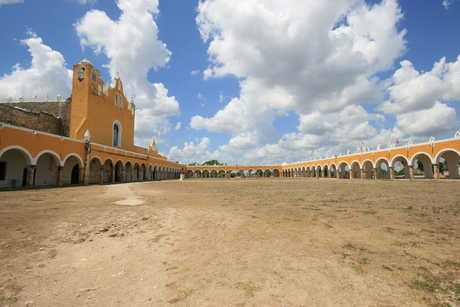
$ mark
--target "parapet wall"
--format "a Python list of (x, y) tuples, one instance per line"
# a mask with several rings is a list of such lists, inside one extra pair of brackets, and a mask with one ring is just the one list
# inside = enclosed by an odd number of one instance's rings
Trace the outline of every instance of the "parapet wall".
[(36, 102), (14, 102), (0, 103), (0, 122), (6, 123), (11, 125), (54, 134), (68, 137), (70, 130), (70, 120), (71, 100), (69, 97), (66, 101)]

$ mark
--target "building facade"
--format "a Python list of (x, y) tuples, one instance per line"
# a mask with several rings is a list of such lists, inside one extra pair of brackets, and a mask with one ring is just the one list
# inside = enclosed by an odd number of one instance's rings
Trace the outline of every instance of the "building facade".
[[(63, 102), (58, 96), (58, 101), (50, 101), (46, 97), (44, 102), (37, 102), (35, 96), (31, 102), (25, 102), (22, 97), (19, 103), (12, 103), (7, 97), (7, 103), (0, 106), (0, 188), (35, 186), (100, 183), (111, 182), (123, 182), (179, 178), (181, 172), (186, 172), (183, 165), (168, 161), (166, 157), (159, 154), (154, 141), (148, 148), (134, 146), (134, 130), (135, 108), (133, 100), (128, 101), (123, 92), (123, 85), (119, 76), (115, 77), (112, 83), (104, 84), (100, 77), (100, 72), (86, 59), (74, 66), (72, 96)], [(46, 108), (46, 112), (40, 111)]]

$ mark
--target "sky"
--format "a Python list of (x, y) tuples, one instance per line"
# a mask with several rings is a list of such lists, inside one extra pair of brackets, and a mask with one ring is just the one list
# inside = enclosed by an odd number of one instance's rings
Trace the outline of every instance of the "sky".
[(452, 0), (199, 0), (0, 0), (0, 102), (10, 97), (14, 103), (22, 96), (28, 101), (35, 95), (42, 101), (46, 95), (68, 97), (71, 93), (73, 66), (87, 57), (98, 70), (106, 84), (119, 73), (127, 99), (133, 97), (136, 106), (135, 145), (147, 147), (154, 137), (159, 151), (170, 160), (185, 163), (200, 163), (214, 159), (224, 163), (276, 165), (354, 152), (362, 142), (372, 150), (389, 147), (398, 140), (400, 144), (427, 142), (431, 136), (440, 139), (451, 138), (459, 130), (460, 106), (460, 1)]

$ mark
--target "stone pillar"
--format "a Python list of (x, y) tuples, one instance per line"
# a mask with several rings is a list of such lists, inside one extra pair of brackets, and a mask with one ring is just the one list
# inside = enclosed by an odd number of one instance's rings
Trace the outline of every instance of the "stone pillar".
[(395, 179), (395, 176), (394, 167), (389, 167), (390, 175), (390, 179), (393, 180)]
[(85, 174), (84, 170), (86, 169), (84, 167), (80, 167), (79, 170), (79, 184), (85, 183), (84, 182), (84, 178)]
[(409, 165), (410, 177), (410, 179), (415, 179), (415, 172), (414, 167), (413, 165)]
[(349, 171), (350, 175), (350, 179), (354, 179), (354, 174), (353, 169), (350, 169)]
[(104, 166), (101, 166), (100, 169), (100, 178), (99, 183), (101, 184), (103, 183), (104, 175)]
[(376, 168), (373, 169), (374, 175), (374, 179), (379, 179), (378, 169)]
[(63, 171), (64, 167), (60, 166), (58, 166), (57, 183), (58, 186), (62, 186), (63, 184)]
[(91, 144), (88, 140), (86, 148), (86, 157), (84, 173), (84, 180), (83, 184), (86, 185), (90, 184), (89, 183), (90, 169), (91, 151)]
[(439, 165), (437, 164), (433, 164), (434, 174), (434, 179), (440, 179)]
[(133, 177), (134, 173), (134, 169), (132, 167), (131, 172), (131, 182), (133, 182), (133, 179), (134, 175)]
[(34, 178), (36, 165), (31, 165), (27, 167), (28, 176), (27, 181), (27, 186), (29, 187), (33, 187), (34, 185)]
[(360, 170), (360, 179), (364, 179), (364, 170), (362, 167)]
[[(115, 164), (112, 169), (112, 182), (113, 184), (116, 180), (115, 175), (116, 177), (116, 170), (115, 168), (117, 167), (116, 164)], [(121, 175), (120, 173), (119, 175)]]
[(126, 167), (123, 165), (121, 169), (121, 173), (120, 175), (122, 180), (121, 180), (124, 184), (126, 181)]
[(329, 169), (328, 172), (326, 173), (328, 173), (327, 177), (330, 178), (331, 178), (331, 172)]

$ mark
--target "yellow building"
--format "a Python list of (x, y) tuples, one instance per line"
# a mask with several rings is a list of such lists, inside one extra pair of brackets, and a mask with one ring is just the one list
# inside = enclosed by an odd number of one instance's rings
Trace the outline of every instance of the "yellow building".
[[(116, 182), (171, 179), (179, 178), (181, 173), (188, 178), (198, 177), (213, 178), (230, 178), (232, 173), (240, 173), (240, 177), (306, 177), (352, 179), (414, 179), (418, 178), (431, 179), (447, 178), (454, 179), (460, 178), (459, 164), (460, 156), (460, 131), (453, 138), (439, 141), (434, 138), (425, 143), (415, 144), (411, 142), (404, 146), (393, 145), (387, 149), (377, 148), (374, 152), (362, 144), (355, 153), (348, 152), (347, 154), (276, 166), (271, 165), (247, 166), (186, 166), (169, 161), (158, 153), (154, 139), (148, 148), (134, 146), (134, 132), (135, 106), (132, 98), (128, 101), (123, 92), (123, 84), (119, 76), (114, 78), (112, 84), (104, 84), (99, 71), (86, 59), (74, 66), (72, 96), (64, 102), (59, 95), (57, 101), (51, 103), (46, 96), (44, 102), (38, 102), (36, 97), (30, 102), (9, 103), (0, 104), (0, 188)], [(423, 165), (425, 170), (415, 169), (420, 161)], [(440, 170), (440, 165), (449, 170)], [(44, 109), (46, 113), (36, 112)]]
[[(60, 185), (81, 183), (88, 184), (92, 183), (119, 182), (179, 178), (180, 173), (185, 171), (185, 166), (168, 161), (166, 157), (159, 155), (154, 139), (151, 146), (145, 148), (134, 146), (134, 130), (135, 108), (133, 100), (128, 101), (123, 93), (123, 85), (119, 76), (115, 77), (112, 84), (104, 84), (100, 77), (100, 72), (86, 59), (74, 66), (72, 96), (67, 101), (70, 105), (70, 119), (68, 123), (52, 118), (53, 122), (48, 118), (46, 123), (37, 124), (31, 118), (38, 113), (11, 110), (12, 114), (21, 114), (12, 116), (0, 124), (0, 188), (27, 186)], [(58, 134), (49, 132), (54, 130), (48, 127), (55, 125), (68, 126), (68, 132)], [(46, 106), (53, 103), (45, 100), (41, 105)], [(58, 99), (59, 111), (63, 102)]]

